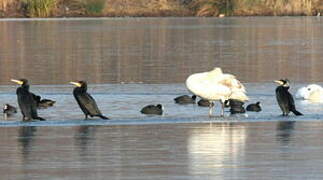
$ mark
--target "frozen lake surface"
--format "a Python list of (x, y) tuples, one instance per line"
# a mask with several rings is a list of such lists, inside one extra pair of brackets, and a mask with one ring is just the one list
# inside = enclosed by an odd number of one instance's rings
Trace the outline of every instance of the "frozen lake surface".
[(85, 179), (174, 179), (193, 180), (216, 179), (323, 179), (322, 155), (323, 147), (321, 138), (323, 123), (319, 121), (310, 122), (298, 121), (280, 121), (266, 122), (226, 122), (190, 124), (173, 124), (130, 126), (73, 126), (51, 127), (9, 127), (1, 129), (1, 165), (0, 170), (4, 179), (53, 179), (74, 180)]
[[(55, 107), (39, 111), (40, 115), (48, 121), (24, 123), (20, 121), (21, 117), (20, 113), (7, 119), (1, 118), (1, 151), (0, 155), (1, 163), (0, 171), (6, 179), (67, 179), (71, 180), (88, 179), (157, 179), (181, 179), (185, 180), (206, 179), (319, 179), (323, 178), (322, 154), (323, 150), (323, 143), (320, 138), (323, 133), (322, 104), (311, 103), (296, 99), (296, 106), (305, 116), (297, 116), (282, 117), (274, 95), (274, 83), (246, 83), (250, 102), (261, 101), (263, 110), (259, 113), (249, 112), (247, 116), (230, 116), (227, 111), (225, 117), (219, 117), (219, 103), (216, 107), (216, 117), (208, 118), (208, 109), (192, 105), (176, 105), (172, 99), (178, 95), (189, 94), (183, 84), (125, 84), (89, 85), (89, 91), (97, 101), (103, 113), (110, 117), (109, 121), (97, 119), (85, 120), (71, 93), (73, 86), (67, 85), (35, 85), (31, 87), (32, 91), (46, 98), (58, 101)], [(0, 104), (7, 103), (16, 105), (15, 86), (0, 86)], [(148, 116), (140, 114), (140, 110), (144, 105), (160, 103), (165, 106), (165, 112), (163, 116)], [(291, 93), (295, 91), (304, 84), (292, 84)]]
[[(78, 106), (72, 94), (73, 89), (73, 85), (37, 85), (31, 86), (31, 91), (45, 98), (57, 101), (54, 107), (46, 109), (42, 109), (38, 111), (40, 116), (48, 120), (44, 122), (33, 122), (29, 123), (21, 122), (22, 117), (20, 113), (5, 119), (5, 117), (0, 117), (0, 126), (24, 126), (28, 125), (47, 126), (84, 125), (119, 125), (142, 124), (181, 123), (218, 122), (235, 121), (243, 121), (247, 122), (260, 121), (266, 121), (295, 120), (303, 121), (312, 120), (310, 121), (320, 120), (323, 114), (322, 109), (322, 104), (318, 103), (313, 103), (303, 100), (296, 100), (296, 106), (299, 111), (304, 113), (306, 116), (299, 116), (281, 117), (282, 113), (277, 103), (275, 96), (275, 91), (276, 85), (273, 83), (245, 83), (250, 101), (245, 103), (245, 107), (250, 103), (254, 103), (260, 100), (263, 111), (258, 113), (254, 112), (249, 112), (244, 115), (237, 115), (231, 116), (227, 111), (225, 117), (220, 117), (220, 103), (216, 102), (214, 117), (209, 118), (208, 113), (208, 107), (200, 107), (196, 105), (179, 105), (175, 104), (173, 99), (178, 96), (189, 93), (183, 84), (104, 84), (106, 85), (89, 84), (89, 88), (88, 92), (96, 99), (98, 105), (103, 113), (108, 116), (111, 120), (107, 121), (96, 118), (84, 121), (84, 117), (83, 113)], [(0, 104), (8, 103), (18, 107), (15, 91), (16, 86), (2, 86), (0, 89)], [(149, 104), (163, 104), (165, 113), (161, 116), (152, 115), (148, 116), (140, 113), (141, 108)], [(306, 84), (292, 84), (291, 91), (294, 94), (298, 88)]]

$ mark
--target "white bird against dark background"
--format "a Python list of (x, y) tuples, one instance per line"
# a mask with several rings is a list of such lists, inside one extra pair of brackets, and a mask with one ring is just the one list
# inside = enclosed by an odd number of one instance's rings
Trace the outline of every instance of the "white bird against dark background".
[[(224, 116), (224, 104), (225, 100), (233, 99), (238, 100), (244, 102), (248, 100), (248, 97), (246, 96), (246, 92), (245, 88), (241, 82), (237, 80), (235, 76), (230, 74), (224, 74), (220, 68), (216, 66), (212, 71), (192, 74), (188, 77), (186, 81), (186, 85), (189, 91), (198, 96), (202, 98), (211, 101), (220, 101), (222, 107), (221, 116)], [(212, 114), (212, 106), (209, 107), (209, 116), (213, 115)]]

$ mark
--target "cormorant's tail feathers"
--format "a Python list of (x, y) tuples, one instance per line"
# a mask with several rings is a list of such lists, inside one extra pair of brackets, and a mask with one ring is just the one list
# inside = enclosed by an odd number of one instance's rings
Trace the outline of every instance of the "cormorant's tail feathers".
[(297, 116), (299, 116), (304, 115), (298, 111), (295, 109), (296, 110), (292, 110), (292, 112)]
[(37, 119), (41, 121), (47, 121), (43, 118), (41, 117), (37, 117), (33, 119)]
[(103, 115), (98, 115), (98, 117), (101, 117), (99, 118), (109, 120), (109, 118)]

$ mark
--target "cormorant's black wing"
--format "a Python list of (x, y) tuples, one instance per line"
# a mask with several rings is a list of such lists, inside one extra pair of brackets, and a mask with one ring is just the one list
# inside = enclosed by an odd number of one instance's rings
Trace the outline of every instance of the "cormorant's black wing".
[[(290, 102), (289, 97), (290, 99), (289, 93), (286, 88), (285, 90), (284, 87), (280, 86), (279, 85), (276, 89), (276, 97), (279, 105), (283, 112), (285, 113), (285, 111), (289, 111), (290, 107), (289, 109)], [(292, 101), (293, 103), (293, 100)]]
[(37, 104), (40, 102), (41, 98), (40, 96), (36, 95), (35, 94), (30, 92), (30, 93)]
[(31, 103), (31, 111), (33, 119), (38, 119), (39, 117), (38, 118), (37, 107), (37, 103), (35, 99), (32, 97), (35, 95), (31, 93), (30, 97)]
[(287, 91), (286, 95), (288, 100), (288, 103), (290, 108), (294, 108), (295, 110), (295, 103), (292, 95)]
[(37, 112), (37, 107), (36, 102), (34, 98), (34, 94), (28, 92), (21, 88), (19, 88), (17, 89), (18, 103), (20, 108), (23, 115), (27, 118), (31, 120), (32, 119), (34, 119), (38, 117)]
[(276, 94), (277, 100), (283, 112), (288, 114), (290, 110), (291, 111), (296, 115), (303, 115), (303, 114), (297, 111), (295, 107), (295, 103), (292, 95), (288, 92), (288, 88), (286, 89), (285, 89), (282, 87), (278, 87), (276, 90)]
[(85, 93), (77, 95), (77, 98), (80, 106), (84, 113), (85, 110), (85, 114), (87, 112), (88, 114), (93, 116), (96, 115), (100, 115), (101, 113), (94, 99), (91, 95), (87, 93)]
[(302, 113), (296, 110), (295, 103), (292, 95), (288, 92), (289, 106), (290, 109), (289, 110), (293, 112), (295, 115), (299, 116), (300, 115), (304, 115)]

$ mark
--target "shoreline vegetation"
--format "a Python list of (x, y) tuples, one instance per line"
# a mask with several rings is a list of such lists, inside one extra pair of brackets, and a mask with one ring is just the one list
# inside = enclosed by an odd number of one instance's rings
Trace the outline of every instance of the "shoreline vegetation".
[(212, 17), (235, 16), (300, 16), (318, 16), (321, 12), (323, 13), (323, 0), (0, 0), (0, 18), (53, 17), (140, 17), (164, 17), (173, 16), (178, 17), (189, 16)]

